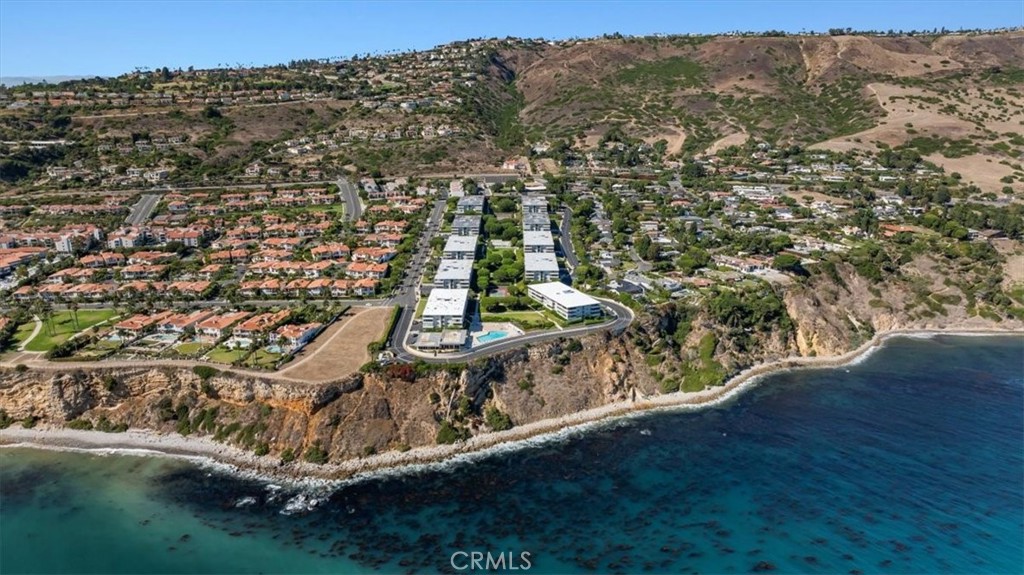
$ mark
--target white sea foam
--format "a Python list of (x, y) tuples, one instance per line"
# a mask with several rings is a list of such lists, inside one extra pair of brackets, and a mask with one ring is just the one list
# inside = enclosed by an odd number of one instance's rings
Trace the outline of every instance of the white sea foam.
[[(292, 507), (325, 500), (336, 488), (378, 478), (414, 476), (422, 473), (455, 470), (462, 466), (491, 456), (560, 443), (596, 430), (611, 429), (632, 425), (633, 420), (656, 413), (697, 411), (716, 408), (735, 400), (738, 396), (773, 374), (798, 369), (831, 369), (859, 364), (883, 347), (886, 341), (894, 337), (926, 339), (940, 335), (967, 336), (1022, 335), (1018, 332), (942, 332), (922, 331), (881, 334), (863, 348), (842, 356), (817, 360), (802, 358), (785, 359), (771, 364), (756, 366), (738, 374), (725, 384), (723, 392), (710, 397), (700, 397), (704, 392), (684, 395), (676, 394), (646, 398), (634, 403), (611, 404), (562, 418), (531, 423), (508, 431), (476, 436), (462, 444), (417, 448), (405, 453), (390, 452), (364, 459), (317, 467), (302, 463), (279, 470), (267, 465), (268, 460), (218, 444), (196, 446), (193, 439), (154, 437), (143, 432), (130, 432), (123, 437), (158, 447), (158, 449), (65, 446), (46, 442), (34, 443), (30, 439), (10, 446), (16, 446), (107, 454), (172, 457), (187, 460), (206, 468), (237, 477), (268, 483), (268, 503), (278, 497), (281, 486), (269, 482), (277, 481), (301, 490), (302, 499), (288, 502)], [(316, 473), (352, 474), (347, 479), (322, 479)], [(58, 429), (74, 442), (81, 432)], [(315, 477), (295, 477), (297, 473), (307, 472)], [(180, 452), (194, 449), (196, 453), (186, 455)], [(239, 464), (224, 463), (223, 457)], [(16, 430), (7, 437), (22, 435)]]
[(303, 492), (296, 495), (289, 499), (279, 513), (283, 515), (290, 515), (298, 513), (307, 513), (313, 511), (322, 503), (322, 499)]

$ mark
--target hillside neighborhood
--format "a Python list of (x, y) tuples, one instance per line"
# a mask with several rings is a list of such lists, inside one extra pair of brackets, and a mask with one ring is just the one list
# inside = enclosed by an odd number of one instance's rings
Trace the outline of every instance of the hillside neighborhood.
[[(296, 61), (280, 67), (207, 70), (140, 70), (117, 79), (1, 89), (5, 182), (0, 190), (0, 289), (5, 303), (2, 335), (6, 361), (184, 361), (277, 372), (365, 308), (391, 309), (391, 319), (355, 338), (369, 363), (463, 361), (541, 340), (625, 329), (637, 313), (674, 302), (696, 309), (750, 296), (777, 311), (784, 290), (844, 261), (875, 282), (925, 251), (944, 251), (986, 261), (1018, 261), (1024, 224), (1024, 173), (1014, 160), (1024, 142), (1012, 133), (984, 150), (982, 142), (922, 134), (901, 145), (846, 146), (810, 145), (749, 130), (692, 149), (623, 123), (568, 134), (531, 128), (521, 100), (532, 81), (500, 66), (517, 66), (516, 57), (552, 58), (586, 48), (651, 46), (657, 50), (699, 50), (705, 40), (679, 37), (576, 40), (470, 40), (423, 51), (336, 61)], [(955, 281), (974, 314), (1018, 318), (1024, 309), (1017, 278), (995, 267), (971, 268)], [(995, 186), (943, 167), (944, 161), (983, 151), (1002, 155), (1009, 171)], [(907, 311), (924, 317), (939, 314), (953, 299), (922, 287)], [(993, 88), (992, 117), (1006, 123), (1017, 116), (1004, 105), (1020, 96), (1012, 83)], [(635, 77), (610, 83), (631, 93), (630, 82), (675, 70), (646, 70), (658, 60), (635, 64)], [(298, 129), (270, 127), (293, 119)], [(687, 80), (705, 82), (707, 70)]]

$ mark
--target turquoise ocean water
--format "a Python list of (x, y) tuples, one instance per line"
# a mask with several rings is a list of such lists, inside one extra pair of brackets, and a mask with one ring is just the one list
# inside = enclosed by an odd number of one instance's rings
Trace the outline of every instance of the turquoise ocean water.
[[(464, 572), (466, 556), (450, 557), (457, 551), (505, 553), (507, 566), (523, 567), (525, 551), (533, 573), (1019, 573), (1024, 571), (1024, 337), (896, 339), (859, 364), (846, 368), (778, 373), (729, 404), (699, 412), (651, 414), (619, 421), (559, 440), (440, 469), (356, 482), (328, 492), (308, 492), (230, 476), (184, 461), (163, 458), (62, 453), (18, 448), (0, 450), (0, 571), (4, 573), (237, 573)], [(310, 511), (300, 504), (312, 497), (322, 501)]]

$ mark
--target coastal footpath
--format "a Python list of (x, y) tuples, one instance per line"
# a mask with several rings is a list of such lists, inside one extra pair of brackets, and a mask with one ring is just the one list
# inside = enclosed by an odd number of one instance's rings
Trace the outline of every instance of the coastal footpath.
[[(927, 316), (900, 310), (899, 299), (910, 297), (907, 286), (871, 284), (848, 269), (839, 269), (839, 283), (821, 274), (783, 294), (784, 309), (765, 308), (775, 314), (751, 327), (731, 325), (713, 312), (671, 304), (641, 311), (629, 329), (618, 335), (603, 333), (523, 347), (468, 364), (444, 366), (406, 365), (377, 366), (331, 384), (303, 384), (228, 372), (203, 378), (191, 370), (161, 366), (117, 370), (79, 367), (65, 371), (10, 368), (0, 373), (0, 408), (9, 427), (0, 433), (0, 442), (66, 448), (141, 449), (173, 455), (205, 457), (270, 476), (342, 478), (386, 468), (436, 462), (644, 410), (697, 408), (723, 402), (772, 371), (804, 366), (826, 367), (844, 364), (879, 346), (889, 335), (916, 333), (1024, 333), (1021, 320), (973, 315), (963, 306), (948, 306), (943, 314)], [(879, 305), (873, 293), (884, 287), (885, 306)]]

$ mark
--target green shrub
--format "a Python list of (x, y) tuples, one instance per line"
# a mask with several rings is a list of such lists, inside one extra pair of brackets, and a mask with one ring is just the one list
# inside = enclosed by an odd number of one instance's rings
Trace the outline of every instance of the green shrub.
[(193, 367), (193, 373), (205, 381), (219, 374), (220, 372), (219, 370), (213, 367), (205, 365), (198, 365)]
[(305, 461), (320, 465), (326, 463), (328, 460), (328, 454), (322, 447), (321, 442), (318, 440), (308, 447), (304, 455)]
[(436, 439), (437, 444), (452, 444), (465, 439), (469, 437), (469, 431), (455, 426), (447, 420), (443, 420), (440, 425)]
[(227, 425), (219, 426), (215, 434), (213, 439), (217, 441), (222, 441), (224, 440), (236, 432), (241, 428), (241, 423), (236, 421)]
[(0, 429), (5, 429), (9, 427), (13, 424), (15, 420), (9, 416), (5, 410), (0, 409)]
[(514, 426), (508, 414), (503, 413), (495, 406), (489, 406), (485, 413), (485, 419), (488, 425), (495, 431), (501, 431), (509, 429)]
[(281, 455), (281, 461), (284, 463), (289, 463), (295, 460), (296, 456), (292, 448), (289, 447), (284, 450)]
[(71, 429), (78, 430), (93, 430), (93, 425), (91, 421), (84, 419), (76, 419), (67, 423), (67, 427)]
[(193, 432), (191, 422), (186, 418), (184, 418), (179, 420), (176, 426), (177, 432), (183, 436), (187, 436)]
[(268, 443), (264, 442), (261, 442), (255, 445), (254, 452), (255, 456), (264, 456), (268, 454), (270, 449)]

